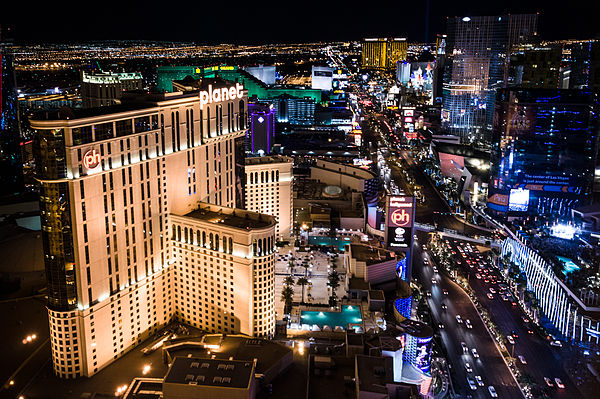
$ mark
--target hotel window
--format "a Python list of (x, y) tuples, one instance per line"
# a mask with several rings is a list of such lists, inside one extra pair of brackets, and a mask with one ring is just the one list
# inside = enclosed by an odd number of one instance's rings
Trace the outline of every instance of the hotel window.
[(116, 121), (116, 136), (119, 137), (125, 136), (133, 133), (132, 121), (131, 119), (127, 119), (127, 120)]

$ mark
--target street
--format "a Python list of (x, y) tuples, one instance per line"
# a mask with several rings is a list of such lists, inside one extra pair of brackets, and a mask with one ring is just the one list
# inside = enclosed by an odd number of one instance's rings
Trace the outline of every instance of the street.
[[(445, 327), (438, 330), (448, 354), (448, 360), (452, 366), (451, 371), (455, 392), (463, 397), (470, 394), (475, 398), (489, 398), (488, 385), (494, 386), (499, 397), (512, 398), (523, 397), (494, 342), (484, 326), (467, 294), (447, 276), (442, 273), (433, 273), (433, 260), (421, 250), (415, 246), (415, 265), (422, 265), (422, 268), (415, 267), (413, 272), (415, 276), (422, 284), (424, 290), (432, 292), (428, 301), (434, 322), (434, 331), (438, 323), (442, 323)], [(467, 375), (474, 379), (476, 375), (480, 375), (485, 386), (478, 386), (475, 391), (471, 390), (467, 381)], [(474, 328), (468, 330), (464, 323), (459, 324), (456, 319), (456, 315), (460, 315), (463, 321), (469, 319)], [(420, 242), (426, 242), (427, 237), (426, 233), (419, 233)], [(469, 363), (474, 372), (468, 373), (465, 368), (465, 362)], [(480, 357), (475, 359), (471, 351), (475, 347)], [(464, 352), (460, 342), (465, 342), (468, 348), (468, 353)], [(423, 265), (423, 260), (425, 256), (431, 265)], [(441, 308), (442, 302), (447, 305), (446, 311)], [(432, 285), (431, 278), (436, 278), (437, 283)], [(442, 289), (448, 290), (448, 295), (444, 295)]]

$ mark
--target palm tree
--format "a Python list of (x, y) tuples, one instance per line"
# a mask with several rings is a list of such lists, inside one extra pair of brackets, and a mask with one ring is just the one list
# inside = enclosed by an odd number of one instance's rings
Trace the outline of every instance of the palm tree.
[(333, 293), (335, 293), (335, 291), (340, 285), (340, 278), (338, 272), (334, 269), (328, 276), (328, 280), (327, 285), (331, 287)]
[(304, 296), (305, 286), (309, 284), (308, 279), (305, 277), (301, 277), (297, 280), (296, 284), (301, 286), (302, 288), (302, 301), (304, 304)]
[(290, 287), (294, 285), (295, 283), (295, 281), (292, 275), (289, 275), (284, 279), (283, 284)]
[(282, 290), (281, 299), (284, 303), (284, 314), (289, 314), (291, 311), (293, 300), (294, 291), (292, 287), (288, 285), (284, 285), (283, 289)]

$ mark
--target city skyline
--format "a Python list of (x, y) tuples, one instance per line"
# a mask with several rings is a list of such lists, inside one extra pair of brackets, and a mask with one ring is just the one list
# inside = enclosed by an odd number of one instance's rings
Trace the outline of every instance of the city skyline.
[(0, 330), (4, 361), (0, 365), (0, 397), (14, 399), (109, 397), (143, 399), (330, 399), (340, 397), (405, 399), (506, 398), (543, 399), (596, 399), (600, 380), (600, 40), (594, 19), (600, 6), (549, 8), (542, 2), (489, 4), (470, 0), (456, 4), (434, 0), (386, 4), (239, 2), (172, 4), (158, 1), (85, 3), (68, 1), (54, 4), (14, 3), (2, 8), (12, 23), (0, 25), (0, 313), (5, 328)]
[[(158, 12), (165, 5), (156, 1), (139, 4), (106, 3), (93, 9), (84, 7), (73, 1), (66, 1), (61, 9), (45, 3), (36, 4), (36, 13), (30, 11), (31, 3), (10, 4), (11, 18), (2, 19), (2, 24), (12, 26), (15, 39), (24, 43), (56, 42), (61, 43), (118, 39), (145, 40), (190, 41), (201, 44), (231, 43), (236, 44), (280, 43), (295, 43), (311, 41), (339, 41), (358, 40), (363, 37), (375, 36), (406, 37), (413, 42), (425, 42), (427, 2), (411, 5), (408, 11), (402, 4), (390, 5), (387, 13), (380, 13), (378, 9), (362, 6), (360, 19), (354, 14), (357, 8), (331, 2), (303, 10), (289, 9), (275, 2), (263, 2), (259, 7), (252, 3), (242, 2), (222, 4), (185, 4), (176, 18), (161, 18)], [(497, 15), (508, 13), (540, 13), (540, 29), (543, 39), (553, 40), (558, 38), (581, 39), (597, 37), (600, 31), (594, 23), (594, 16), (600, 12), (600, 4), (589, 4), (586, 9), (574, 8), (548, 8), (546, 2), (539, 0), (524, 3), (513, 0), (499, 4), (488, 4), (477, 1), (464, 1), (458, 4), (435, 0), (431, 0), (429, 6), (429, 17), (428, 42), (434, 41), (436, 33), (445, 33), (446, 17)], [(295, 18), (297, 14), (302, 14), (302, 18)], [(89, 18), (92, 11), (95, 18)]]

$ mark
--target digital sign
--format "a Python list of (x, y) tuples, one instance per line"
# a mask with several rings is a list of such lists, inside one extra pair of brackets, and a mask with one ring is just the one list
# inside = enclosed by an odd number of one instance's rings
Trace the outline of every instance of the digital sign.
[(417, 338), (417, 345), (415, 365), (418, 368), (424, 373), (427, 374), (430, 372), (431, 364), (431, 357), (432, 337), (427, 337), (425, 338)]
[(412, 231), (414, 220), (414, 197), (404, 196), (391, 196), (388, 198), (387, 219), (386, 229), (388, 246), (393, 249), (399, 249), (410, 248), (412, 241)]
[(82, 163), (84, 167), (88, 170), (92, 170), (96, 168), (100, 164), (101, 160), (100, 154), (95, 150), (97, 149), (89, 149), (83, 156)]
[(529, 202), (529, 190), (517, 189), (511, 189), (509, 199), (509, 211), (525, 212), (528, 210)]

